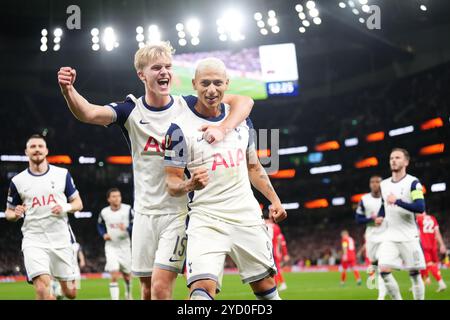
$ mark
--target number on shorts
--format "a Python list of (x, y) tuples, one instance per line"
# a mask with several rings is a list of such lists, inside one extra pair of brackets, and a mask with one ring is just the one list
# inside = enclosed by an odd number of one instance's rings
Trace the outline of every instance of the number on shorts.
[[(174, 255), (178, 255), (179, 257), (183, 257), (185, 252), (186, 248), (187, 237), (186, 236), (182, 238), (181, 237), (181, 242), (180, 240), (180, 236), (177, 236), (177, 239), (174, 247), (173, 254)], [(178, 250), (180, 245), (180, 250)]]

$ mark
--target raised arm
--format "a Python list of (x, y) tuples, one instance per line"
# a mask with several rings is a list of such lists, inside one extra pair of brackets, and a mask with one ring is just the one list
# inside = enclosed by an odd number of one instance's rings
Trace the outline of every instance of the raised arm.
[(82, 96), (78, 93), (73, 84), (74, 84), (76, 77), (76, 70), (69, 67), (61, 67), (58, 73), (58, 82), (64, 97), (70, 110), (77, 119), (86, 123), (100, 125), (108, 125), (113, 122), (114, 116), (114, 111), (103, 106), (91, 104)]

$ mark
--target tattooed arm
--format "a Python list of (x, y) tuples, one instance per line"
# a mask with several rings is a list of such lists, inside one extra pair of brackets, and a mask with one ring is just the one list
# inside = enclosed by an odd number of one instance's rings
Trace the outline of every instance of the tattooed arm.
[(269, 178), (265, 170), (261, 164), (256, 154), (256, 150), (254, 148), (250, 148), (247, 155), (248, 165), (249, 178), (252, 185), (268, 199), (271, 203), (270, 210), (276, 223), (280, 222), (286, 218), (287, 214), (284, 208), (282, 207), (281, 202), (276, 192), (273, 187)]
[(192, 175), (191, 179), (185, 180), (184, 173), (184, 168), (170, 167), (165, 167), (166, 177), (166, 186), (169, 194), (174, 197), (179, 197), (188, 193), (195, 190), (200, 190), (204, 188), (209, 182), (208, 173), (205, 168), (199, 168), (194, 171)]

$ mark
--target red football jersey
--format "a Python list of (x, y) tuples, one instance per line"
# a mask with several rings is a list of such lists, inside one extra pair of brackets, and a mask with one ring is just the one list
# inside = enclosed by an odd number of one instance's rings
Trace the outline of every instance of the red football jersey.
[(349, 236), (350, 237), (346, 237), (342, 238), (342, 240), (341, 244), (343, 249), (346, 248), (347, 250), (347, 259), (343, 259), (343, 260), (348, 261), (355, 261), (356, 259), (356, 251), (355, 244), (353, 238)]
[(269, 229), (269, 233), (272, 237), (272, 243), (274, 254), (275, 259), (280, 259), (284, 256), (288, 254), (287, 251), (287, 247), (286, 242), (284, 236), (281, 231), (280, 227), (277, 224), (270, 222), (267, 225)]
[(433, 249), (437, 248), (437, 242), (435, 234), (436, 231), (439, 227), (438, 223), (435, 217), (431, 215), (425, 215), (421, 214), (416, 216), (416, 220), (419, 228), (422, 247), (425, 250)]

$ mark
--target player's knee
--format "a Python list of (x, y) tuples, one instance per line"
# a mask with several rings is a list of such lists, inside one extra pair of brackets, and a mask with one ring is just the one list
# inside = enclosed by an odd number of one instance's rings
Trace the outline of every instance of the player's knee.
[(170, 299), (171, 295), (171, 290), (172, 286), (171, 283), (161, 280), (153, 280), (151, 287), (151, 294), (153, 299), (161, 300), (164, 299)]

